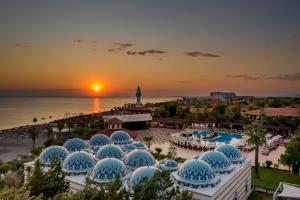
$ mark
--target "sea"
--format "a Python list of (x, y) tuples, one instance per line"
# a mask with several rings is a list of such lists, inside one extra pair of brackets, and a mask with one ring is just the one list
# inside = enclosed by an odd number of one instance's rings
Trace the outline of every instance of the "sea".
[[(0, 97), (0, 130), (21, 126), (25, 125), (29, 125), (33, 124), (33, 118), (37, 118), (38, 123), (44, 123), (63, 118), (80, 114), (80, 113), (87, 114), (95, 113), (104, 111), (108, 111), (113, 108), (118, 106), (122, 106), (127, 103), (133, 103), (137, 100), (135, 98), (123, 97), (79, 97), (73, 98), (69, 97), (65, 98), (57, 98), (23, 97)], [(152, 103), (168, 101), (175, 100), (179, 98), (173, 97), (144, 97), (142, 100), (143, 103)]]

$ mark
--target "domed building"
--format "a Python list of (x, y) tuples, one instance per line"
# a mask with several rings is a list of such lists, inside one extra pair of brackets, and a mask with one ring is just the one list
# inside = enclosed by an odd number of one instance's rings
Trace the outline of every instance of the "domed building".
[(77, 174), (85, 174), (92, 170), (95, 164), (95, 161), (93, 157), (89, 153), (82, 151), (77, 151), (72, 153), (67, 156), (63, 163), (63, 169), (66, 173), (70, 175)]
[(120, 145), (124, 145), (133, 143), (132, 142), (132, 140), (127, 132), (123, 131), (115, 131), (110, 137), (111, 140), (113, 144)]
[(235, 164), (244, 162), (245, 158), (241, 155), (241, 153), (237, 148), (232, 145), (227, 144), (223, 144), (225, 145), (222, 145), (216, 148), (216, 151), (218, 151), (222, 153), (228, 158), (230, 162), (235, 163)]
[(169, 160), (166, 160), (163, 164), (166, 169), (166, 170), (170, 171), (174, 171), (178, 170), (179, 167), (176, 161), (172, 159), (167, 159)]
[(151, 166), (155, 164), (155, 160), (153, 156), (148, 151), (144, 150), (133, 150), (135, 151), (131, 151), (126, 157), (124, 162), (126, 166), (130, 169), (136, 169), (140, 167), (147, 166)]
[(229, 160), (223, 153), (216, 151), (208, 151), (201, 156), (201, 160), (202, 160), (209, 164), (216, 173), (229, 173), (233, 171), (234, 169), (234, 168), (231, 164)]
[(62, 163), (69, 154), (68, 150), (66, 148), (59, 146), (51, 146), (42, 151), (42, 153), (40, 155), (41, 162), (42, 162), (44, 166), (50, 166), (51, 162), (51, 160), (54, 158), (52, 157), (57, 157)]
[(214, 187), (220, 182), (220, 178), (216, 176), (212, 168), (205, 162), (199, 159), (193, 159), (191, 160), (185, 161), (180, 167), (176, 174), (173, 173), (174, 177), (179, 185), (188, 186), (188, 187), (197, 188)]
[(130, 152), (138, 148), (134, 145), (132, 144), (128, 144), (123, 146), (126, 151)]
[(95, 156), (96, 158), (100, 160), (106, 158), (110, 158), (123, 159), (124, 155), (124, 153), (122, 149), (118, 146), (117, 145), (109, 144), (110, 145), (105, 145), (100, 148), (97, 152)]
[(145, 151), (146, 148), (144, 144), (145, 143), (140, 142), (136, 142), (132, 144), (137, 147), (139, 149), (144, 149)]
[(109, 137), (103, 134), (97, 134), (95, 135), (90, 139), (88, 143), (93, 151), (96, 152), (97, 152), (97, 151), (100, 147), (106, 145), (111, 143), (109, 142), (111, 142)]
[(88, 149), (88, 144), (86, 142), (79, 138), (73, 138), (68, 140), (64, 143), (64, 145), (63, 146), (70, 152), (80, 151), (86, 149)]
[(155, 167), (151, 166), (145, 166), (137, 169), (133, 172), (130, 179), (129, 184), (130, 187), (133, 188), (141, 184), (142, 180), (146, 179), (147, 180), (151, 179), (159, 169)]
[(91, 178), (93, 181), (94, 182), (99, 184), (108, 183), (114, 181), (117, 175), (119, 175), (121, 180), (123, 180), (126, 178), (128, 178), (127, 170), (123, 162), (115, 158), (106, 158), (101, 160), (95, 165), (95, 166), (93, 170)]

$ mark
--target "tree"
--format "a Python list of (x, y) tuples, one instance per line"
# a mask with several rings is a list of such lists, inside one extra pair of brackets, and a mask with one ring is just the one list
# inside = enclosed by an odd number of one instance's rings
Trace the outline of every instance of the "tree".
[(10, 170), (11, 166), (10, 164), (6, 163), (1, 163), (0, 166), (0, 182), (1, 180), (1, 176), (4, 175)]
[(34, 169), (31, 175), (29, 176), (27, 185), (26, 185), (28, 189), (30, 192), (30, 196), (37, 196), (41, 194), (45, 190), (45, 186), (47, 183), (46, 175), (42, 168), (42, 165), (39, 159), (37, 159), (34, 164)]
[(159, 147), (156, 147), (155, 150), (156, 151), (159, 156), (160, 154), (162, 151), (163, 150)]
[(47, 137), (48, 139), (52, 136), (53, 132), (53, 127), (49, 124), (47, 127)]
[[(57, 124), (57, 128), (59, 132), (59, 135), (61, 135), (61, 132), (65, 125), (63, 122), (58, 122)], [(56, 140), (56, 135), (55, 138)]]
[(147, 143), (149, 149), (151, 147), (151, 143), (153, 139), (153, 136), (147, 136), (143, 138), (146, 143)]
[(52, 158), (50, 170), (46, 173), (46, 177), (47, 183), (45, 186), (45, 190), (43, 191), (45, 198), (53, 198), (56, 194), (69, 191), (69, 184), (65, 179), (65, 173), (62, 171), (61, 164), (60, 160), (55, 156)]
[(33, 119), (33, 123), (36, 124), (38, 120), (37, 119), (35, 116)]
[(285, 150), (285, 153), (281, 155), (280, 159), (281, 163), (292, 167), (292, 173), (297, 174), (299, 174), (300, 160), (300, 127), (298, 127), (298, 129), (294, 131), (294, 136), (293, 140), (288, 143)]
[(32, 149), (36, 148), (35, 147), (35, 142), (38, 137), (39, 134), (36, 128), (34, 126), (32, 129), (31, 127), (28, 131), (29, 135), (32, 140)]
[(177, 149), (175, 145), (176, 144), (171, 143), (170, 144), (167, 155), (169, 157), (167, 158), (174, 159), (175, 159), (177, 155)]
[(66, 121), (65, 121), (68, 127), (69, 131), (69, 133), (71, 133), (71, 129), (74, 123), (72, 119), (68, 118), (67, 117)]
[(246, 131), (247, 131), (250, 137), (247, 141), (248, 144), (255, 145), (255, 175), (258, 179), (260, 177), (259, 174), (259, 161), (258, 163), (259, 157), (259, 146), (260, 146), (266, 143), (266, 137), (265, 139), (264, 129), (262, 128), (262, 124), (258, 122), (252, 122), (251, 124), (246, 127)]

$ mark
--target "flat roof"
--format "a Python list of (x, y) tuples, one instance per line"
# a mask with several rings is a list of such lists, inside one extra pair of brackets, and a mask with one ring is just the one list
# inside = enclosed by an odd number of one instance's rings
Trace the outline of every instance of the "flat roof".
[(111, 119), (116, 118), (123, 121), (124, 122), (134, 122), (147, 121), (151, 121), (152, 119), (152, 117), (150, 113), (146, 113), (148, 114), (130, 114), (114, 115), (109, 115), (103, 116), (103, 119), (106, 121)]

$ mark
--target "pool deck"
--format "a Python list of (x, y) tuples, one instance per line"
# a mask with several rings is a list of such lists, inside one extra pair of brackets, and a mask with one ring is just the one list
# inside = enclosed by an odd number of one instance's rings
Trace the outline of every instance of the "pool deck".
[[(151, 147), (152, 151), (153, 150), (157, 147), (161, 148), (163, 153), (165, 154), (168, 152), (169, 144), (169, 138), (171, 134), (179, 132), (177, 131), (179, 130), (160, 128), (148, 128), (150, 129), (135, 131), (137, 135), (137, 136), (136, 140), (143, 141), (144, 136), (153, 136), (153, 141)], [(259, 152), (259, 162), (264, 164), (266, 160), (270, 160), (274, 163), (277, 164), (281, 154), (285, 152), (285, 148), (284, 146), (280, 146), (275, 150), (271, 151), (269, 155), (263, 155)], [(184, 158), (189, 159), (190, 159), (197, 155), (201, 155), (206, 152), (177, 147), (177, 155)], [(250, 151), (252, 152), (241, 152), (246, 158), (251, 160), (251, 164), (254, 165), (254, 151)], [(288, 168), (289, 167), (279, 164), (279, 168), (287, 170)]]

